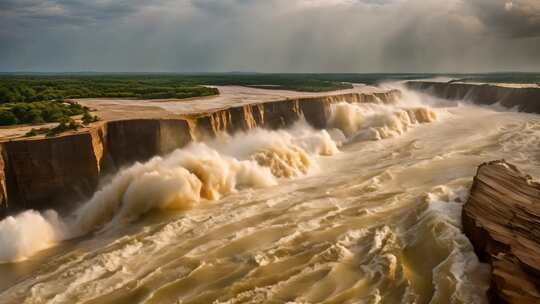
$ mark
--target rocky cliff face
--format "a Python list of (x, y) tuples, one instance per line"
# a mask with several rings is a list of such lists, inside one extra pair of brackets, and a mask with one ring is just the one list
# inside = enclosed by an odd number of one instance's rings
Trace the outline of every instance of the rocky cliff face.
[(104, 148), (103, 141), (103, 128), (97, 128), (87, 133), (53, 138), (45, 140), (21, 140), (2, 143), (4, 169), (3, 174), (6, 188), (4, 202), (8, 211), (16, 211), (30, 208), (41, 209), (45, 206), (55, 208), (60, 206), (68, 208), (80, 198), (90, 195), (97, 185), (98, 178), (100, 174)]
[(238, 131), (245, 131), (257, 127), (273, 129), (283, 128), (291, 125), (303, 117), (311, 125), (316, 128), (325, 128), (327, 124), (330, 113), (330, 104), (339, 102), (360, 103), (395, 103), (401, 96), (401, 92), (397, 90), (392, 90), (383, 93), (365, 94), (351, 93), (332, 96), (302, 98), (246, 105), (219, 110), (209, 113), (202, 113), (190, 115), (185, 117), (190, 127), (190, 133), (193, 139), (198, 140), (203, 140), (214, 137), (223, 132), (231, 134)]
[(516, 108), (520, 111), (530, 113), (540, 113), (540, 88), (516, 88), (485, 84), (481, 85), (477, 84), (457, 83), (425, 82), (423, 81), (412, 81), (407, 83), (407, 87), (411, 89), (421, 91), (441, 98), (453, 100), (464, 100), (473, 102), (477, 104), (488, 105), (498, 103), (507, 108)]
[(5, 153), (5, 149), (1, 146), (0, 147), (0, 218), (3, 218), (7, 213), (8, 207), (6, 179), (5, 172), (6, 172), (4, 159), (8, 158), (7, 157)]
[(106, 156), (104, 169), (108, 173), (113, 172), (124, 166), (131, 164), (137, 161), (146, 160), (156, 155), (162, 155), (171, 152), (175, 149), (183, 146), (191, 141), (191, 136), (189, 132), (189, 126), (186, 120), (180, 119), (135, 119), (131, 120), (112, 121), (107, 123), (105, 127), (106, 131)]
[(62, 211), (68, 211), (87, 198), (95, 191), (101, 178), (137, 161), (144, 161), (156, 155), (163, 155), (183, 146), (192, 141), (201, 141), (217, 136), (221, 133), (231, 134), (241, 130), (248, 130), (258, 127), (276, 129), (289, 126), (303, 117), (315, 128), (325, 128), (330, 114), (330, 104), (337, 102), (364, 102), (393, 103), (400, 97), (400, 91), (393, 90), (385, 93), (367, 94), (350, 93), (333, 96), (302, 98), (246, 105), (202, 113), (188, 115), (175, 119), (136, 119), (105, 122), (86, 132), (42, 139), (24, 139), (0, 143), (0, 218), (7, 214), (30, 208), (39, 210), (52, 208)]
[(540, 184), (533, 181), (530, 177), (519, 172), (517, 168), (503, 161), (494, 161), (480, 166), (476, 175), (468, 202), (465, 204), (462, 215), (464, 231), (471, 241), (479, 257), (492, 265), (492, 282), (490, 292), (490, 296), (493, 303), (540, 303)]

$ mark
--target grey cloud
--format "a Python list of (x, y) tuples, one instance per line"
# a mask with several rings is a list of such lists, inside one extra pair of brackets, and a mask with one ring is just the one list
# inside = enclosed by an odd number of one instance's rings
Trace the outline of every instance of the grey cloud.
[(535, 0), (514, 1), (511, 14), (527, 14), (527, 27), (519, 26), (516, 20), (496, 14), (508, 14), (492, 4), (499, 1), (504, 11), (504, 1), (494, 0), (209, 0), (109, 0), (0, 0), (0, 70), (63, 70), (140, 71), (218, 71), (243, 70), (269, 72), (377, 72), (526, 70), (540, 69), (540, 63), (536, 58), (540, 48), (540, 41), (535, 34)]
[(198, 9), (207, 13), (213, 13), (211, 14), (221, 15), (233, 12), (239, 9), (251, 6), (256, 5), (259, 0), (223, 0), (219, 1), (213, 0), (190, 0), (191, 4)]
[(39, 22), (39, 26), (56, 26), (66, 24), (82, 24), (100, 22), (131, 15), (144, 8), (150, 1), (137, 0), (133, 1), (125, 0), (106, 1), (64, 0), (3, 0), (0, 5), (0, 11), (4, 18), (8, 18), (4, 22), (14, 21), (20, 24), (32, 26), (32, 22), (45, 21), (49, 23)]
[(487, 30), (503, 36), (522, 38), (523, 37), (536, 37), (540, 36), (540, 1), (536, 0), (469, 0), (468, 4), (476, 15), (485, 23)]

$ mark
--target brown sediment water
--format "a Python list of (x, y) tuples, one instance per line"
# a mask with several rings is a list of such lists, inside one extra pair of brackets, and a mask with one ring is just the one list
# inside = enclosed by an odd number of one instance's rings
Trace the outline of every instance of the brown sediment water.
[(478, 262), (470, 243), (461, 230), (460, 213), (477, 166), (485, 161), (504, 158), (533, 174), (539, 174), (540, 120), (539, 116), (455, 102), (443, 102), (402, 89), (404, 95), (394, 103), (333, 103), (327, 130), (316, 130), (301, 121), (284, 130), (255, 129), (192, 144), (165, 156), (134, 165), (119, 172), (72, 215), (62, 218), (51, 212), (28, 211), (0, 222), (0, 260), (8, 263), (0, 264), (0, 303), (487, 303), (485, 293), (489, 283), (489, 269)]

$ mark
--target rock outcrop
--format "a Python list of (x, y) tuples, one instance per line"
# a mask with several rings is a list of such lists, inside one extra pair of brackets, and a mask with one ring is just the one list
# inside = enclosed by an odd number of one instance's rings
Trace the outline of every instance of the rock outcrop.
[(329, 96), (291, 99), (238, 106), (207, 112), (180, 116), (176, 118), (152, 119), (135, 119), (101, 122), (88, 131), (66, 134), (54, 138), (22, 139), (0, 142), (0, 218), (8, 214), (29, 208), (39, 210), (53, 208), (61, 212), (68, 212), (93, 194), (97, 188), (101, 178), (137, 161), (144, 161), (154, 156), (168, 153), (193, 141), (200, 141), (217, 136), (222, 133), (230, 134), (242, 130), (247, 130), (259, 127), (273, 129), (284, 128), (303, 118), (315, 128), (325, 128), (330, 114), (330, 104), (337, 102), (357, 102), (394, 103), (400, 96), (400, 91), (392, 90), (384, 93), (364, 94), (352, 93)]
[(494, 161), (480, 166), (474, 181), (469, 199), (463, 208), (462, 217), (464, 231), (471, 241), (480, 259), (490, 263), (492, 267), (492, 281), (489, 295), (492, 303), (540, 303), (540, 184), (523, 174), (515, 167), (503, 161)]
[(177, 148), (184, 146), (192, 140), (189, 130), (189, 126), (186, 120), (180, 119), (134, 119), (130, 120), (109, 121), (105, 126), (106, 139), (105, 150), (106, 148), (104, 170), (108, 173), (116, 171), (122, 167), (133, 163), (137, 161), (141, 161), (149, 159), (154, 156), (167, 154)]
[(483, 105), (491, 105), (497, 103), (508, 108), (515, 108), (522, 112), (533, 113), (540, 113), (540, 88), (520, 88), (510, 87), (493, 84), (478, 84), (443, 82), (411, 81), (407, 83), (407, 87), (411, 89), (431, 94), (437, 97), (452, 100), (464, 100)]
[(21, 140), (2, 143), (5, 182), (7, 196), (5, 202), (8, 211), (17, 211), (22, 209), (35, 208), (39, 209), (43, 205), (52, 208), (62, 207), (69, 208), (68, 203), (75, 204), (77, 199), (91, 193), (96, 187), (100, 173), (103, 150), (103, 136), (101, 128), (96, 128), (87, 133), (52, 138), (45, 140)]

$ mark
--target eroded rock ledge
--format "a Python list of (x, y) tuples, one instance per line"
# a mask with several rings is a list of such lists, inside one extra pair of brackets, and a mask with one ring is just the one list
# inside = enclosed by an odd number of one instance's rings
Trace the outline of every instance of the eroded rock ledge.
[(134, 119), (102, 122), (86, 131), (52, 138), (22, 139), (0, 142), (0, 219), (9, 214), (27, 209), (43, 210), (52, 208), (62, 212), (68, 212), (94, 193), (103, 177), (137, 161), (144, 161), (154, 156), (166, 154), (193, 141), (202, 141), (222, 133), (230, 134), (258, 127), (273, 129), (284, 128), (303, 118), (315, 128), (325, 128), (330, 114), (330, 104), (338, 102), (353, 102), (393, 103), (400, 97), (400, 91), (391, 90), (383, 93), (349, 93), (330, 96), (299, 98), (244, 105), (170, 118), (156, 119)]
[(528, 87), (529, 88), (511, 87), (494, 84), (482, 84), (462, 83), (440, 82), (418, 81), (411, 81), (406, 83), (408, 88), (430, 94), (440, 98), (452, 100), (464, 100), (483, 105), (491, 105), (497, 103), (507, 108), (514, 108), (520, 111), (530, 113), (540, 113), (540, 88)]
[(492, 279), (489, 297), (492, 303), (540, 303), (540, 184), (532, 180), (530, 176), (524, 175), (515, 167), (503, 161), (493, 161), (480, 166), (474, 181), (469, 199), (464, 206), (462, 214), (464, 232), (468, 236), (481, 260), (488, 262), (492, 265)]

